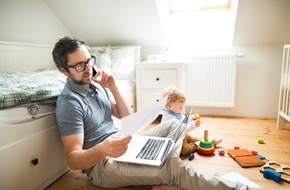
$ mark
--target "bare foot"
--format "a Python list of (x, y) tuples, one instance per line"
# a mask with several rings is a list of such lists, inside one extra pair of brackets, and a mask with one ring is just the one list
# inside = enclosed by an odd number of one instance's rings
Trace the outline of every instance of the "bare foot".
[(152, 188), (152, 190), (183, 190), (183, 189), (176, 186), (170, 185), (153, 185)]

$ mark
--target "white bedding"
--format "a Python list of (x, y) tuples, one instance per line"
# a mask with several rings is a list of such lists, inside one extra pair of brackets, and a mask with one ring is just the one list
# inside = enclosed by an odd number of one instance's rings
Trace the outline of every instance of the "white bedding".
[(105, 47), (91, 47), (91, 52), (96, 58), (96, 66), (107, 71), (115, 75), (116, 82), (120, 89), (126, 100), (129, 105), (131, 113), (136, 111), (136, 98), (135, 75), (135, 65), (140, 62), (140, 56), (141, 46), (109, 46)]
[[(0, 123), (3, 124), (15, 124), (24, 123), (49, 115), (54, 114), (55, 106), (55, 101), (52, 101), (48, 103), (45, 101), (38, 101), (40, 102), (24, 104), (0, 110)], [(116, 80), (117, 85), (118, 85), (120, 90), (131, 107), (132, 103), (133, 105), (135, 103), (130, 100), (134, 99), (135, 93), (135, 82), (130, 81), (126, 80)]]
[[(0, 75), (0, 124), (9, 125), (24, 123), (43, 117), (54, 114), (55, 103), (58, 95), (64, 87), (66, 77), (61, 74), (54, 66), (51, 60), (47, 60), (51, 55), (52, 48), (44, 46), (29, 44), (21, 44), (5, 42), (0, 42), (0, 55), (1, 68)], [(91, 47), (92, 52), (97, 58), (97, 62), (96, 66), (108, 70), (114, 74), (118, 86), (130, 106), (131, 112), (135, 112), (136, 91), (135, 82), (135, 64), (140, 62), (140, 54), (141, 46), (109, 46), (105, 47)], [(38, 111), (35, 113), (29, 113), (29, 109), (36, 104)], [(32, 55), (37, 56), (37, 59), (31, 59)], [(44, 64), (40, 63), (43, 57)], [(18, 61), (22, 59), (25, 63)], [(24, 63), (26, 66), (22, 67)], [(21, 53), (22, 51), (27, 53)]]
[(33, 102), (39, 102), (39, 101), (55, 99), (62, 90), (64, 86), (66, 78), (56, 69), (52, 70), (45, 70), (30, 72), (0, 72), (0, 108), (7, 108), (19, 105), (21, 105)]
[(97, 67), (108, 71), (114, 74), (116, 79), (119, 80), (126, 80), (131, 81), (129, 82), (135, 81), (135, 64), (140, 62), (140, 51), (141, 47), (139, 46), (108, 46), (106, 47), (91, 47), (90, 51), (91, 51), (92, 56), (93, 54), (96, 58), (96, 65)]

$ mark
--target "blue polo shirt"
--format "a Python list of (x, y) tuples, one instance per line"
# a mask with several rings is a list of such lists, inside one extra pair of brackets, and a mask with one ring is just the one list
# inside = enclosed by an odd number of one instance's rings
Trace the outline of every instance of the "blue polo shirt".
[[(84, 140), (83, 149), (88, 149), (101, 142), (109, 136), (119, 132), (114, 126), (112, 118), (112, 114), (111, 107), (109, 99), (109, 94), (106, 89), (95, 83), (90, 83), (90, 89), (86, 89), (78, 85), (67, 79), (66, 85), (58, 97), (57, 101), (55, 114), (56, 114), (57, 125), (61, 136), (64, 136), (84, 133)], [(90, 170), (86, 171), (87, 175)]]

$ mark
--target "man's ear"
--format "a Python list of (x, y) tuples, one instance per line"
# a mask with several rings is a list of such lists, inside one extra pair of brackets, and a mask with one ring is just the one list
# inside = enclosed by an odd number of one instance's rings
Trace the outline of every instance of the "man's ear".
[(68, 71), (64, 68), (62, 67), (58, 70), (60, 70), (60, 72), (66, 76), (68, 76)]

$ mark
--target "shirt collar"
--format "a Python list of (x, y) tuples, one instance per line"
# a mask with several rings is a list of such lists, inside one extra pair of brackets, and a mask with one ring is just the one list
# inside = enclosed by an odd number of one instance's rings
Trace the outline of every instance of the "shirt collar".
[(86, 97), (89, 92), (89, 90), (82, 87), (83, 86), (78, 85), (71, 81), (72, 80), (67, 79), (66, 83), (66, 87), (71, 90), (81, 95), (81, 96)]
[(69, 89), (79, 94), (84, 97), (88, 96), (87, 95), (91, 90), (91, 89), (98, 94), (98, 90), (100, 90), (101, 86), (99, 84), (95, 83), (94, 84), (92, 83), (89, 84), (90, 89), (86, 89), (81, 86), (76, 84), (70, 80), (68, 79), (67, 78), (66, 87)]
[(166, 112), (175, 116), (178, 117), (182, 116), (182, 114), (180, 113), (173, 112), (173, 111), (166, 108), (164, 108), (164, 112), (165, 110)]
[(183, 121), (183, 115), (180, 113), (176, 113), (166, 108), (164, 108), (164, 111), (172, 115), (173, 115), (180, 121), (187, 122), (187, 120), (185, 121), (186, 120)]

